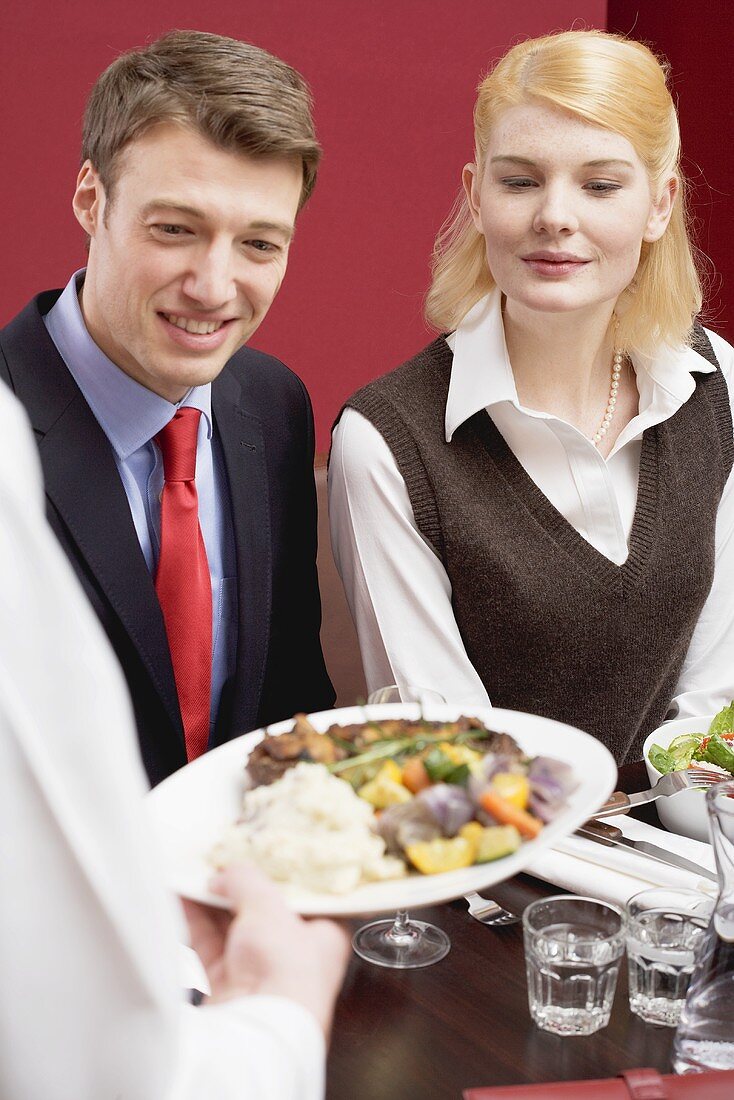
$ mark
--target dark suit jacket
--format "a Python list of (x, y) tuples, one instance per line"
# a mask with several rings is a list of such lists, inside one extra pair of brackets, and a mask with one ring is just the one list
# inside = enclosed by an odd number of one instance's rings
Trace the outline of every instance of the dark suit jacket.
[[(319, 643), (320, 607), (316, 569), (316, 506), (313, 473), (313, 424), (310, 403), (303, 384), (279, 361), (246, 347), (235, 354), (212, 386), (213, 420), (222, 445), (230, 490), (236, 546), (238, 593), (238, 637), (235, 678), (225, 685), (212, 745), (259, 726), (292, 716), (295, 712), (329, 708), (335, 701)], [(125, 672), (133, 701), (144, 765), (153, 784), (186, 763), (182, 724), (164, 622), (151, 577), (138, 542), (129, 507), (110, 444), (57, 351), (41, 319), (57, 299), (59, 291), (41, 294), (0, 333), (0, 375), (24, 404), (34, 429), (44, 472), (49, 520), (109, 637)]]

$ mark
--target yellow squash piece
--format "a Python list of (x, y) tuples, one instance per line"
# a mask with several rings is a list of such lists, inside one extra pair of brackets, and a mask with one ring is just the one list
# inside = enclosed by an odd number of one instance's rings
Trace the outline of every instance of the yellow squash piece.
[(401, 783), (402, 774), (402, 770), (399, 764), (394, 759), (387, 759), (382, 765), (375, 778), (386, 778), (398, 783)]
[(493, 790), (506, 801), (520, 809), (525, 810), (528, 806), (530, 790), (528, 778), (524, 775), (509, 772), (505, 773), (500, 772), (493, 777), (490, 785)]
[(409, 801), (413, 797), (410, 791), (400, 782), (402, 773), (398, 764), (392, 760), (388, 760), (381, 767), (375, 778), (364, 785), (357, 792), (360, 797), (367, 801), (377, 809), (384, 809), (392, 805)]
[(476, 751), (466, 746), (462, 745), (453, 744), (449, 742), (440, 742), (437, 747), (442, 751), (444, 755), (456, 765), (459, 766), (463, 764), (472, 765), (482, 760), (482, 755)]
[(477, 849), (481, 836), (484, 831), (484, 827), (477, 821), (471, 821), (461, 827), (458, 835), (466, 840), (472, 845), (473, 861), (476, 862), (476, 855)]
[(509, 855), (516, 851), (521, 845), (521, 836), (516, 827), (512, 825), (504, 826), (490, 826), (482, 829), (481, 834), (476, 840), (475, 862), (480, 863), (489, 862)]
[(470, 866), (474, 861), (474, 845), (464, 837), (457, 836), (453, 838), (437, 838), (430, 841), (420, 842), (410, 845), (406, 848), (406, 853), (411, 862), (422, 874), (437, 874)]

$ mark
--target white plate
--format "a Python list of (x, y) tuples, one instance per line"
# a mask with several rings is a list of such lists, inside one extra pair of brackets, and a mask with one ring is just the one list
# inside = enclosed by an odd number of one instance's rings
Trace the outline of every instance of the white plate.
[[(427, 720), (454, 720), (462, 714), (476, 715), (491, 729), (511, 734), (528, 756), (549, 755), (571, 764), (578, 784), (563, 812), (542, 830), (537, 839), (523, 843), (516, 853), (496, 861), (436, 875), (411, 874), (406, 878), (366, 884), (345, 895), (319, 894), (284, 886), (284, 893), (290, 905), (302, 915), (350, 916), (393, 912), (399, 908), (414, 909), (455, 898), (471, 891), (477, 891), (517, 874), (547, 848), (572, 831), (609, 797), (615, 786), (617, 770), (612, 755), (599, 741), (569, 725), (539, 717), (501, 709), (436, 704), (423, 708)], [(207, 857), (227, 826), (239, 817), (246, 757), (265, 734), (261, 729), (226, 743), (179, 770), (151, 791), (147, 800), (163, 861), (167, 885), (181, 896), (222, 907), (222, 899), (207, 892), (207, 883), (213, 871)], [(420, 709), (414, 704), (343, 708), (308, 716), (317, 729), (324, 732), (330, 725), (363, 722), (366, 718), (418, 718)], [(291, 720), (268, 727), (268, 733), (277, 734), (291, 729)]]

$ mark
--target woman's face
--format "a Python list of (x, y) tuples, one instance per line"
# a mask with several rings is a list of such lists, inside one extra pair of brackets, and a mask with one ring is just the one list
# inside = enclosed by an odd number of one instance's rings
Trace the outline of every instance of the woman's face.
[(504, 110), (491, 132), (483, 174), (478, 179), (475, 165), (464, 169), (464, 182), (475, 226), (485, 236), (487, 261), (493, 278), (511, 305), (552, 313), (594, 309), (605, 303), (613, 303), (634, 278), (643, 241), (651, 242), (661, 237), (669, 221), (678, 181), (670, 179), (655, 202), (645, 168), (630, 142), (619, 134), (591, 125), (572, 115), (537, 103)]

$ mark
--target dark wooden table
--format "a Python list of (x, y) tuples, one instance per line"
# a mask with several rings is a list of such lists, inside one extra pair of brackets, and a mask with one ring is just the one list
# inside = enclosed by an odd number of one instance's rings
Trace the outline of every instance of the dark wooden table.
[[(610, 1025), (589, 1037), (558, 1037), (540, 1030), (532, 1023), (528, 1008), (521, 924), (492, 929), (470, 918), (464, 900), (422, 910), (417, 915), (441, 927), (451, 937), (451, 952), (439, 963), (422, 969), (401, 971), (375, 966), (353, 957), (337, 1008), (327, 1073), (327, 1100), (458, 1100), (464, 1087), (607, 1077), (629, 1068), (647, 1065), (669, 1073), (673, 1030), (646, 1024), (628, 1011), (626, 963), (621, 968)], [(519, 914), (532, 900), (559, 891), (556, 887), (521, 874), (486, 893)], [(628, 791), (644, 789), (648, 782), (643, 764), (621, 768), (619, 786)], [(642, 814), (655, 823), (653, 809)]]

